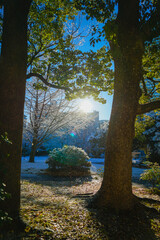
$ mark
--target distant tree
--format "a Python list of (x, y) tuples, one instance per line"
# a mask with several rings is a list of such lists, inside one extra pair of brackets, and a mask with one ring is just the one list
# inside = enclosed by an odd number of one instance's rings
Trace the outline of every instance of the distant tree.
[(76, 118), (75, 107), (72, 103), (66, 100), (63, 92), (59, 90), (52, 90), (48, 88), (44, 90), (38, 88), (38, 81), (27, 82), (26, 100), (25, 103), (25, 114), (27, 117), (25, 124), (24, 131), (24, 138), (29, 141), (31, 145), (30, 162), (34, 162), (34, 158), (37, 148), (41, 146), (45, 142), (53, 138), (56, 131), (63, 128), (68, 125), (75, 122)]
[(96, 131), (96, 128), (99, 122), (97, 118), (97, 114), (95, 112), (89, 113), (84, 113), (80, 111), (77, 109), (76, 115), (68, 125), (61, 129), (57, 131), (55, 136), (58, 137), (55, 139), (57, 139), (61, 147), (62, 147), (65, 145), (73, 145), (77, 147), (83, 148), (88, 154), (89, 150), (89, 143), (88, 139), (91, 134)]
[(100, 126), (96, 129), (95, 133), (94, 133), (90, 136), (88, 140), (90, 145), (90, 153), (95, 157), (101, 157), (99, 156), (104, 155), (106, 146), (106, 139), (108, 127), (108, 121), (104, 121), (106, 122), (100, 123)]

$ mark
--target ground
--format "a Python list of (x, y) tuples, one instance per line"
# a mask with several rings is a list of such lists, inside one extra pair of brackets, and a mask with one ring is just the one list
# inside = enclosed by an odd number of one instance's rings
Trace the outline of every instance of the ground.
[(88, 202), (98, 190), (101, 184), (102, 179), (95, 173), (89, 177), (69, 178), (52, 178), (51, 175), (48, 179), (43, 173), (39, 179), (32, 177), (35, 174), (27, 174), (30, 176), (27, 181), (24, 177), (21, 181), (21, 215), (23, 220), (26, 224), (25, 232), (19, 233), (11, 233), (8, 235), (1, 236), (0, 239), (7, 240), (32, 240), (56, 240), (60, 239), (73, 240), (89, 239), (94, 240), (145, 240), (160, 239), (160, 222), (159, 218), (160, 206), (160, 196), (156, 194), (152, 194), (144, 185), (137, 183), (133, 185), (133, 193), (137, 196), (141, 198), (140, 203), (132, 212), (122, 213), (114, 213), (107, 209), (92, 209), (87, 207)]

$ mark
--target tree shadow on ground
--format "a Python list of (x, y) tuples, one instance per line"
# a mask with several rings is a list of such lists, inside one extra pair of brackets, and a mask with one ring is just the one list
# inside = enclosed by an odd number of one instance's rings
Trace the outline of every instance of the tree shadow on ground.
[(86, 182), (91, 182), (93, 180), (93, 176), (91, 175), (87, 176), (71, 177), (73, 176), (68, 177), (58, 176), (57, 177), (49, 175), (40, 174), (36, 174), (32, 175), (30, 174), (28, 177), (26, 176), (20, 179), (25, 180), (26, 180), (32, 183), (39, 183), (48, 186), (68, 186), (66, 187), (71, 186), (69, 187), (80, 185)]
[(139, 184), (143, 186), (144, 187), (148, 188), (152, 186), (148, 181), (145, 181), (135, 177), (132, 177), (132, 183), (137, 184)]
[[(105, 229), (109, 238), (109, 240), (154, 240), (159, 239), (160, 235), (159, 226), (159, 212), (154, 208), (150, 207), (150, 202), (154, 203), (159, 205), (160, 203), (159, 201), (152, 200), (147, 198), (143, 199), (139, 198), (139, 202), (135, 208), (131, 211), (116, 213), (116, 212), (106, 208), (98, 208), (100, 209), (88, 208), (88, 209), (92, 215), (96, 218), (96, 220), (100, 222)], [(86, 200), (86, 204), (88, 207), (88, 203), (94, 198), (91, 198)], [(142, 203), (145, 202), (145, 205)]]

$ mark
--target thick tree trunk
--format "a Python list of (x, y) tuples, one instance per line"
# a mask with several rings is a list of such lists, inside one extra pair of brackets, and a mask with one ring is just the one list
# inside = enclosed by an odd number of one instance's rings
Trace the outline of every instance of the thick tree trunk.
[(7, 188), (6, 191), (11, 194), (11, 198), (6, 201), (0, 208), (8, 212), (14, 219), (18, 218), (20, 205), (20, 179), (21, 157), (22, 130), (23, 128), (23, 113), (25, 94), (25, 80), (26, 76), (27, 54), (27, 17), (31, 0), (8, 0), (4, 2), (4, 21), (3, 25), (2, 48), (0, 60), (0, 130), (0, 135), (4, 135), (6, 131), (8, 133), (8, 137), (12, 144), (2, 142), (0, 145), (0, 166), (1, 170), (0, 181), (6, 184)]
[(37, 144), (36, 141), (33, 140), (32, 147), (31, 146), (31, 151), (29, 161), (30, 162), (34, 163), (34, 160), (37, 148)]
[(132, 185), (131, 181), (132, 171), (132, 159), (131, 155), (132, 147), (132, 142), (134, 135), (134, 125), (137, 112), (138, 102), (141, 92), (139, 86), (142, 74), (141, 68), (142, 62), (143, 45), (141, 39), (138, 27), (138, 1), (132, 0), (128, 1), (120, 1), (119, 6), (119, 13), (116, 22), (117, 29), (115, 42), (111, 46), (111, 50), (113, 54), (115, 67), (115, 75), (114, 96), (112, 110), (106, 144), (105, 163), (104, 176), (102, 186), (92, 202), (98, 206), (104, 206), (118, 210), (116, 211), (130, 209), (134, 206), (134, 199), (132, 193)]
[(105, 165), (104, 176), (101, 188), (98, 194), (98, 205), (102, 206), (106, 206), (118, 210), (129, 209), (133, 207), (134, 203), (132, 195), (132, 185), (131, 181), (132, 171), (132, 159), (131, 155), (132, 147), (132, 140), (134, 136), (134, 125), (136, 114), (136, 108), (137, 103), (136, 92), (138, 92), (138, 85), (134, 92), (133, 89), (128, 89), (132, 86), (125, 87), (122, 92), (121, 86), (117, 86), (122, 95), (116, 91), (114, 95), (113, 105), (112, 110), (109, 128), (107, 138), (105, 158)]

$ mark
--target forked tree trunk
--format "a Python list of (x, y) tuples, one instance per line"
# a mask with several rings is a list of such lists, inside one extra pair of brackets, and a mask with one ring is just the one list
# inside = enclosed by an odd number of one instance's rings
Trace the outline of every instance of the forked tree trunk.
[(123, 1), (119, 1), (118, 17), (115, 23), (118, 30), (115, 33), (115, 38), (111, 45), (111, 50), (113, 55), (115, 67), (115, 73), (114, 96), (112, 109), (106, 145), (105, 161), (104, 176), (101, 188), (93, 201), (94, 205), (112, 208), (118, 211), (121, 210), (131, 209), (134, 205), (135, 202), (132, 193), (132, 184), (131, 180), (132, 174), (132, 158), (131, 154), (132, 148), (132, 143), (134, 135), (134, 127), (137, 111), (138, 101), (141, 94), (139, 86), (142, 74), (141, 68), (142, 64), (143, 45), (138, 27), (138, 1), (133, 0), (127, 1), (121, 0)]
[(20, 205), (20, 179), (21, 157), (22, 132), (23, 126), (23, 113), (25, 94), (25, 81), (26, 75), (27, 53), (27, 17), (31, 0), (8, 0), (4, 2), (4, 18), (2, 42), (2, 50), (0, 60), (0, 135), (4, 135), (6, 131), (8, 133), (8, 137), (12, 144), (2, 143), (0, 145), (0, 168), (1, 170), (0, 181), (6, 184), (6, 191), (11, 194), (11, 198), (5, 201), (5, 204), (1, 205), (0, 208), (8, 212), (14, 219), (18, 218)]

